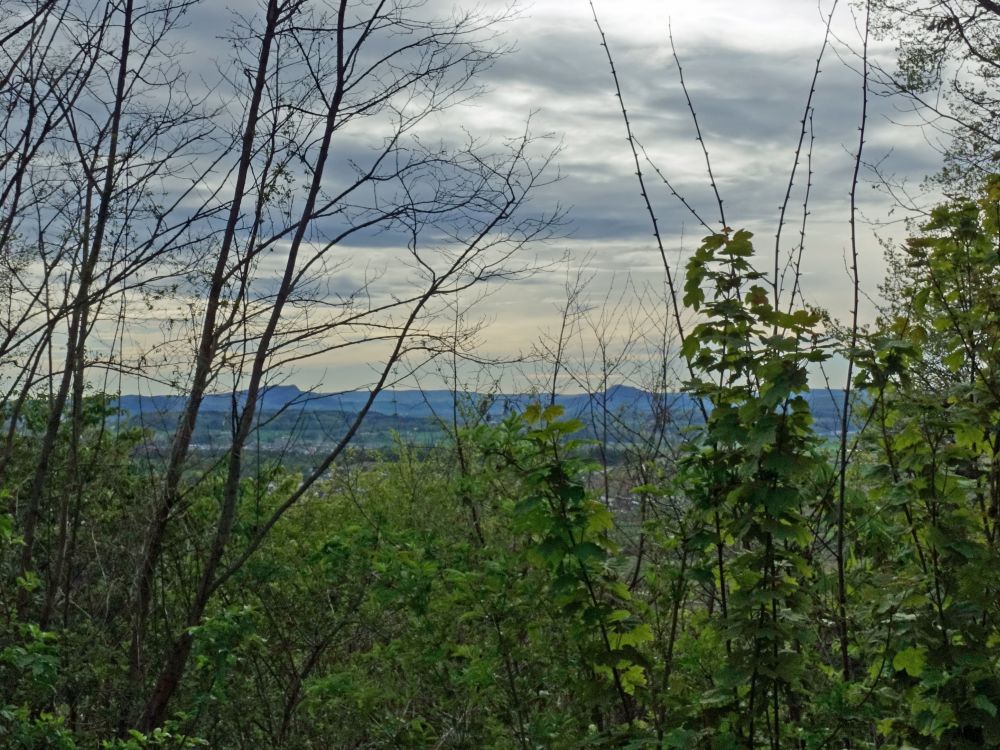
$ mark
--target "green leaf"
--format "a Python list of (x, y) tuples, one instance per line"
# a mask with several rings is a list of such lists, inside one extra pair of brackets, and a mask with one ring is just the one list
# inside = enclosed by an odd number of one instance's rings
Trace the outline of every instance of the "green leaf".
[(957, 349), (943, 358), (942, 361), (945, 366), (952, 372), (957, 372), (961, 369), (965, 362), (965, 352), (961, 349)]
[(598, 534), (602, 532), (608, 531), (614, 528), (614, 518), (612, 514), (605, 506), (598, 503), (594, 503), (589, 506), (590, 513), (587, 521), (586, 530), (588, 534)]
[(998, 713), (997, 706), (990, 701), (985, 695), (977, 695), (973, 701), (974, 705), (994, 718), (996, 718)]
[(888, 717), (878, 721), (876, 724), (876, 730), (878, 734), (884, 737), (888, 737), (892, 732), (893, 726), (896, 720), (896, 717)]
[(619, 675), (623, 689), (628, 695), (633, 695), (637, 687), (645, 687), (647, 683), (646, 675), (644, 669), (640, 666), (635, 664), (631, 664), (621, 671)]
[(573, 554), (582, 562), (586, 562), (592, 560), (604, 560), (607, 556), (606, 552), (599, 546), (591, 542), (585, 542), (577, 545), (573, 550)]
[(546, 422), (552, 422), (560, 418), (564, 412), (564, 406), (557, 404), (552, 404), (544, 409), (541, 414), (541, 419)]
[(612, 639), (613, 648), (617, 650), (629, 646), (636, 646), (650, 642), (655, 638), (649, 625), (645, 623), (641, 623), (630, 630), (622, 633), (613, 634)]
[(893, 659), (893, 668), (897, 671), (904, 671), (910, 676), (918, 679), (923, 672), (926, 662), (927, 649), (922, 647), (911, 647), (898, 652)]

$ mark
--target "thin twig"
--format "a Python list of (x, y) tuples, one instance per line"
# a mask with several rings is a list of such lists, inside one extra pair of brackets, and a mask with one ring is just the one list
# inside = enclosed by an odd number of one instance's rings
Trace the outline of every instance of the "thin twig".
[[(801, 125), (785, 195), (780, 207), (779, 220), (775, 239), (773, 280), (774, 310), (779, 309), (781, 288), (779, 274), (780, 242), (786, 214), (800, 161), (803, 146), (808, 129), (811, 133), (813, 102), (822, 62), (831, 37), (831, 25), (839, 0), (834, 0), (826, 20), (825, 30), (820, 51), (817, 57), (803, 114), (800, 124)], [(806, 208), (808, 204), (808, 186), (807, 188)], [(796, 268), (796, 281), (799, 273)], [(810, 139), (810, 151), (813, 144)], [(799, 258), (801, 260), (801, 248)]]
[(839, 489), (837, 512), (838, 624), (843, 678), (845, 682), (851, 681), (851, 669), (848, 644), (848, 631), (846, 607), (845, 536), (846, 475), (848, 464), (848, 433), (855, 353), (858, 338), (860, 287), (858, 264), (857, 221), (857, 191), (867, 124), (869, 72), (868, 49), (870, 26), (870, 0), (866, 0), (862, 55), (862, 107), (858, 146), (855, 157), (850, 196), (850, 221), (853, 300), (850, 345), (848, 352), (848, 364), (841, 417)]
[(674, 316), (681, 344), (686, 340), (681, 318), (676, 288), (670, 264), (667, 258), (657, 218), (652, 206), (643, 176), (637, 147), (622, 94), (616, 67), (603, 29), (601, 25), (592, 0), (588, 0), (594, 21), (601, 38), (601, 45), (605, 51), (615, 87), (615, 94), (619, 102), (627, 134), (627, 138), (633, 157), (642, 198), (651, 221), (654, 235), (667, 278), (667, 282)]
[(696, 131), (696, 135), (704, 156), (707, 172), (719, 211), (721, 224), (724, 230), (727, 226), (723, 203), (713, 171), (709, 154), (700, 126), (695, 109), (684, 78), (683, 69), (676, 48), (672, 32), (672, 26), (668, 23), (668, 34), (672, 55), (678, 70), (679, 80)]

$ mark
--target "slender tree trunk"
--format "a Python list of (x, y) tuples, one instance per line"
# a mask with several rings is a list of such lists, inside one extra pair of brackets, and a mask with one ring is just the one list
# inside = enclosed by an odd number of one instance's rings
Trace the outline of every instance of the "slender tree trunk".
[[(163, 548), (165, 535), (171, 514), (177, 502), (183, 471), (199, 412), (210, 378), (218, 337), (217, 322), (222, 294), (254, 154), (254, 146), (271, 56), (279, 21), (279, 0), (269, 0), (253, 82), (253, 89), (246, 116), (234, 191), (220, 249), (212, 275), (192, 380), (185, 408), (174, 435), (167, 467), (151, 523), (145, 537), (144, 549), (137, 582), (134, 606), (135, 615), (129, 658), (129, 682), (133, 696), (139, 690), (142, 675), (144, 648), (155, 573)], [(122, 727), (128, 719), (122, 714)]]
[[(50, 404), (50, 410), (46, 431), (28, 498), (19, 575), (23, 576), (32, 569), (35, 540), (49, 468), (49, 464), (56, 446), (62, 415), (74, 376), (82, 375), (86, 341), (88, 335), (92, 285), (97, 265), (102, 253), (104, 238), (110, 216), (116, 176), (120, 131), (128, 74), (128, 59), (132, 41), (134, 0), (126, 0), (123, 11), (122, 32), (114, 103), (109, 125), (108, 152), (93, 237), (84, 248), (77, 290), (71, 314), (64, 368), (55, 398)], [(28, 601), (26, 594), (22, 589), (19, 599), (19, 609), (23, 613)]]

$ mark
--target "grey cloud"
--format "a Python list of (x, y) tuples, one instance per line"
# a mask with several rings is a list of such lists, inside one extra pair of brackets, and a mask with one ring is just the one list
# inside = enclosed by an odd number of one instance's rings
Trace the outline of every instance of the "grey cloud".
[[(560, 134), (566, 146), (558, 163), (563, 178), (536, 195), (535, 210), (570, 207), (569, 237), (562, 245), (583, 258), (587, 250), (596, 250), (588, 262), (602, 284), (613, 274), (629, 271), (651, 281), (663, 273), (637, 183), (609, 71), (598, 36), (581, 3), (580, 13), (561, 25), (534, 22), (529, 15), (509, 27), (510, 38), (519, 50), (498, 62), (483, 78), (489, 91), (471, 107), (457, 108), (421, 135), (453, 142), (464, 126), (477, 135), (492, 135), (495, 142), (518, 131), (533, 110), (532, 130)], [(816, 54), (823, 30), (817, 21), (814, 38), (804, 38), (795, 49), (751, 49), (725, 44), (722, 36), (677, 37), (678, 48), (731, 224), (755, 230), (760, 252), (770, 254)], [(847, 242), (847, 205), (860, 110), (859, 76), (828, 52), (816, 95), (814, 177), (805, 263), (807, 295), (818, 303), (842, 313), (844, 284), (843, 255)], [(718, 217), (702, 158), (665, 38), (656, 44), (609, 36), (636, 135), (682, 194), (712, 223)], [(936, 155), (916, 138), (899, 138), (892, 101), (874, 97), (871, 104), (866, 160), (876, 161), (889, 154), (881, 169), (889, 173), (917, 178), (937, 168)], [(671, 260), (679, 259), (680, 248), (691, 249), (704, 232), (643, 163), (654, 206)], [(484, 311), (516, 308), (525, 317), (552, 315), (549, 301), (531, 313), (536, 300), (560, 299), (564, 278), (555, 273), (534, 277), (526, 287), (512, 285), (485, 303)], [(393, 264), (408, 239), (402, 232), (358, 233), (344, 250), (358, 262)], [(192, 19), (188, 43), (204, 61), (227, 53), (208, 28), (227, 24), (229, 15), (214, 3), (202, 3)], [(865, 280), (872, 292), (881, 270), (880, 250), (867, 230), (863, 239)], [(796, 243), (805, 176), (803, 163), (789, 210), (785, 249)], [(341, 146), (332, 176), (345, 169), (349, 160), (366, 161), (371, 154), (363, 140), (348, 138)], [(862, 205), (867, 215), (883, 215), (889, 204), (885, 196), (865, 188)], [(396, 268), (383, 281), (392, 293), (401, 293), (412, 280)], [(316, 242), (341, 230), (344, 224), (332, 217), (317, 224)], [(432, 0), (426, 12), (450, 11), (452, 0)], [(257, 4), (241, 0), (240, 9)]]
[[(797, 60), (785, 52), (771, 54), (724, 47), (684, 51), (685, 68), (703, 132), (713, 156), (717, 179), (734, 214), (749, 218), (777, 217), (777, 207), (784, 195), (809, 83), (813, 51)], [(576, 237), (617, 237), (649, 234), (645, 227), (628, 230), (641, 214), (635, 177), (627, 167), (629, 158), (618, 113), (603, 112), (589, 119), (587, 132), (566, 132), (570, 165), (559, 188), (564, 199), (575, 206)], [(675, 71), (656, 55), (626, 55), (627, 62), (619, 65), (635, 131), (679, 190), (697, 204), (707, 218), (716, 216), (700, 153)], [(857, 75), (832, 57), (825, 65), (814, 102), (817, 144), (814, 156), (815, 177), (812, 197), (814, 210), (840, 203), (849, 188), (860, 108), (860, 87)], [(885, 101), (872, 100), (867, 158), (878, 159), (896, 145), (880, 111)], [(889, 164), (900, 173), (924, 172), (932, 162), (925, 149), (895, 148)], [(663, 220), (675, 224), (692, 221), (679, 206), (665, 205), (671, 201), (655, 176), (649, 175)], [(605, 80), (595, 83), (590, 73), (577, 77), (582, 83), (576, 88), (562, 80), (546, 94), (552, 98), (583, 96), (584, 85), (608, 89), (611, 81), (605, 69)], [(591, 144), (605, 142), (604, 159), (573, 159), (574, 140), (579, 135)], [(582, 41), (568, 34), (558, 42), (548, 39), (548, 47), (556, 57), (570, 56)], [(680, 178), (673, 168), (682, 163)], [(799, 182), (805, 182), (803, 164)]]

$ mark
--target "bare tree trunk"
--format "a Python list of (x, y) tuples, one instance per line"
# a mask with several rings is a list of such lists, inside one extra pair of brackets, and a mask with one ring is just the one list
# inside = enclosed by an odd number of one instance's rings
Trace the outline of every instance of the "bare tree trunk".
[(143, 653), (155, 571), (163, 548), (164, 538), (171, 513), (178, 500), (178, 492), (199, 410), (210, 379), (219, 333), (217, 322), (222, 296), (253, 158), (254, 146), (273, 45), (280, 21), (279, 0), (269, 0), (258, 56), (258, 65), (253, 77), (253, 88), (246, 115), (235, 184), (223, 237), (214, 268), (208, 293), (193, 375), (185, 409), (175, 432), (168, 462), (151, 524), (146, 534), (136, 589), (133, 632), (129, 663), (130, 683), (134, 690), (139, 687), (143, 662)]
[[(100, 190), (98, 210), (92, 239), (86, 235), (78, 284), (70, 320), (64, 368), (54, 402), (50, 406), (49, 418), (30, 491), (25, 520), (20, 575), (24, 576), (32, 567), (36, 530), (40, 516), (50, 459), (55, 448), (62, 415), (74, 375), (81, 377), (78, 389), (82, 394), (84, 365), (94, 273), (101, 254), (112, 204), (112, 193), (115, 187), (120, 127), (128, 74), (129, 53), (132, 40), (133, 0), (126, 0), (123, 12), (122, 37), (113, 110), (109, 123), (109, 141), (103, 185)], [(22, 611), (28, 602), (23, 590), (19, 607)]]

